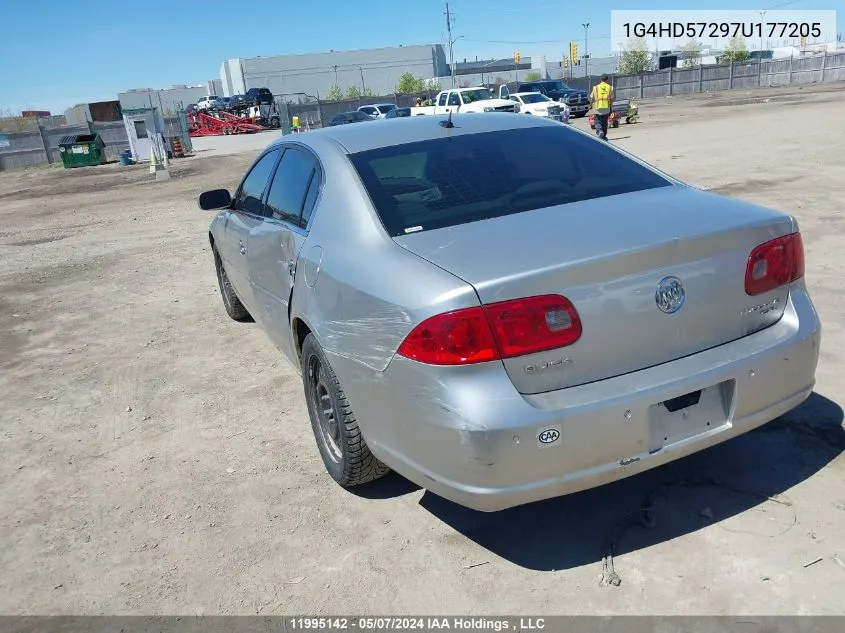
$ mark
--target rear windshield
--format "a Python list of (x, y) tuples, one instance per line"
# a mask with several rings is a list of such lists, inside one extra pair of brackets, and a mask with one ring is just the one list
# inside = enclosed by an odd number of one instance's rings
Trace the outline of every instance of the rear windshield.
[(387, 104), (389, 105), (383, 105), (377, 106), (377, 109), (382, 113), (386, 113), (390, 111), (391, 110), (396, 109), (396, 106), (391, 104)]
[(669, 181), (602, 143), (564, 126), (552, 127), (536, 127), (439, 138), (350, 154), (350, 159), (362, 180), (387, 231), (393, 236), (445, 227), (548, 207), (671, 185)]

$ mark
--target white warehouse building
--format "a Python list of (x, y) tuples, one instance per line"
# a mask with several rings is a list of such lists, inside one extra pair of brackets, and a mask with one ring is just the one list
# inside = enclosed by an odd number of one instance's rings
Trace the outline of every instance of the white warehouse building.
[(393, 93), (402, 74), (408, 72), (422, 78), (449, 76), (448, 62), (442, 45), (434, 44), (348, 51), (335, 51), (307, 54), (228, 59), (221, 66), (220, 75), (224, 97), (241, 94), (252, 88), (267, 88), (276, 96), (288, 96), (294, 101), (297, 96), (324, 97), (335, 84), (345, 93), (350, 86), (370, 90), (377, 95)]

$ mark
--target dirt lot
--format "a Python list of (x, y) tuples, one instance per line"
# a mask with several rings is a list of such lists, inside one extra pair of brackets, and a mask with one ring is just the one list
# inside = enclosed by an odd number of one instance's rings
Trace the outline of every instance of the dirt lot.
[[(0, 173), (0, 585), (0, 614), (284, 614), (303, 613), (644, 614), (845, 613), (845, 468), (843, 419), (845, 344), (842, 280), (845, 275), (845, 165), (844, 85), (815, 88), (746, 92), (644, 103), (642, 123), (612, 131), (614, 142), (692, 184), (793, 212), (802, 224), (807, 253), (807, 279), (825, 327), (816, 394), (800, 408), (756, 432), (656, 471), (596, 490), (493, 515), (463, 510), (394, 477), (353, 494), (336, 486), (325, 474), (311, 434), (298, 378), (255, 325), (233, 323), (223, 313), (205, 232), (210, 217), (196, 208), (195, 196), (206, 187), (233, 186), (256, 152), (197, 157), (173, 163), (171, 182), (155, 183), (143, 167)], [(603, 554), (615, 543), (619, 587), (599, 587)], [(652, 527), (637, 521), (643, 506), (651, 508)]]

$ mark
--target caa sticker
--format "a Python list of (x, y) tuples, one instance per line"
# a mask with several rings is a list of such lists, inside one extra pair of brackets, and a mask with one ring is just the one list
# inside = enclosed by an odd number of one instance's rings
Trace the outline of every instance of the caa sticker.
[(557, 441), (560, 437), (560, 430), (553, 428), (548, 428), (541, 431), (538, 435), (538, 440), (540, 444), (547, 445), (551, 444)]

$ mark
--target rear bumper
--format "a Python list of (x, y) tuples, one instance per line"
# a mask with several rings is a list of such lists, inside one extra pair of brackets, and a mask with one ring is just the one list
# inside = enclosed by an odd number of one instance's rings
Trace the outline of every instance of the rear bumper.
[[(393, 469), (424, 488), (464, 506), (488, 512), (584, 490), (633, 475), (725, 441), (776, 418), (802, 402), (813, 390), (822, 327), (803, 284), (793, 287), (782, 320), (767, 329), (725, 345), (652, 368), (576, 387), (530, 396), (517, 393), (499, 362), (455, 368), (433, 368), (396, 356), (384, 373), (366, 380), (351, 380), (347, 391), (372, 452)], [(672, 414), (661, 403), (701, 389), (700, 403)]]

